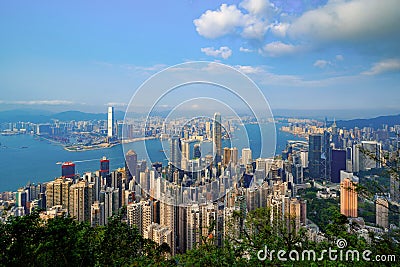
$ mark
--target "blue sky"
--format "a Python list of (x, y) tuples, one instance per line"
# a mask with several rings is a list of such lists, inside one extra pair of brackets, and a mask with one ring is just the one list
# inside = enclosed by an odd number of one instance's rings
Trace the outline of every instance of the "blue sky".
[(123, 110), (138, 86), (153, 74), (168, 66), (195, 60), (218, 61), (235, 67), (251, 77), (261, 89), (273, 109), (333, 110), (340, 109), (375, 109), (377, 113), (400, 113), (400, 45), (400, 2), (396, 0), (354, 0), (350, 1), (284, 0), (255, 0), (231, 1), (191, 0), (182, 1), (76, 1), (55, 2), (51, 1), (4, 1), (0, 3), (0, 89), (0, 110), (24, 107), (57, 110), (73, 109), (102, 112), (110, 102), (119, 109)]

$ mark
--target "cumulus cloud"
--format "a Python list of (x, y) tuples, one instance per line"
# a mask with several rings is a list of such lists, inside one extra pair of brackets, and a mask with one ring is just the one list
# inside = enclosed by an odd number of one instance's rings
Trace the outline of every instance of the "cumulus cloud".
[(239, 5), (248, 11), (250, 13), (256, 15), (263, 15), (267, 12), (269, 7), (273, 7), (273, 5), (267, 0), (245, 0)]
[(214, 47), (209, 47), (201, 48), (201, 51), (207, 55), (209, 56), (220, 57), (224, 59), (225, 59), (229, 58), (232, 54), (232, 50), (229, 47), (223, 46), (218, 49), (214, 49)]
[(243, 17), (243, 13), (234, 5), (222, 4), (218, 10), (214, 11), (208, 10), (197, 19), (193, 21), (196, 27), (197, 32), (201, 35), (207, 38), (216, 38), (228, 34), (233, 33), (237, 27), (244, 25)]
[(393, 34), (400, 34), (399, 26), (400, 20), (400, 13), (398, 12), (399, 4), (398, 0), (383, 0), (379, 1), (373, 0), (355, 0), (351, 1), (335, 0), (331, 0), (325, 6), (306, 12), (291, 24), (288, 30), (289, 35), (293, 38), (310, 38), (316, 41), (322, 42), (337, 41), (365, 41), (387, 36), (393, 37)]
[(326, 66), (331, 65), (331, 62), (326, 60), (318, 59), (320, 60), (316, 60), (313, 65), (315, 67), (321, 68), (325, 68)]
[(285, 37), (288, 29), (290, 25), (291, 24), (287, 23), (276, 22), (272, 24), (271, 23), (270, 28), (271, 32), (275, 35), (279, 37)]
[(268, 55), (274, 57), (292, 54), (301, 50), (303, 49), (299, 46), (296, 46), (291, 44), (287, 44), (279, 41), (275, 42), (272, 42), (265, 45), (260, 51), (261, 54)]
[(373, 65), (370, 70), (364, 72), (361, 74), (368, 75), (376, 75), (389, 72), (393, 72), (400, 71), (400, 59), (386, 59), (384, 60), (383, 60), (374, 64)]
[(260, 39), (264, 36), (268, 29), (268, 20), (264, 13), (268, 8), (268, 2), (257, 0), (248, 0), (242, 2), (240, 6), (245, 9), (240, 9), (235, 5), (222, 4), (218, 10), (208, 10), (192, 22), (196, 25), (196, 31), (202, 36), (213, 39), (230, 34), (237, 34), (247, 39)]

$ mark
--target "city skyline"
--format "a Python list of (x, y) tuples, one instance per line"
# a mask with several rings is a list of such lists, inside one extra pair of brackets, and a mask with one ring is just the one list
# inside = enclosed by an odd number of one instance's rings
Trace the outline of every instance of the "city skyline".
[(192, 1), (184, 3), (134, 3), (123, 2), (116, 4), (102, 2), (96, 4), (72, 2), (65, 4), (2, 3), (0, 8), (1, 34), (8, 37), (0, 44), (2, 62), (0, 66), (0, 83), (3, 93), (0, 104), (2, 110), (24, 107), (57, 110), (101, 111), (109, 104), (123, 111), (138, 86), (152, 75), (166, 67), (184, 62), (201, 60), (216, 61), (232, 66), (247, 75), (256, 82), (273, 109), (327, 110), (338, 109), (352, 110), (363, 109), (382, 110), (392, 114), (400, 111), (397, 104), (400, 99), (398, 91), (400, 64), (398, 43), (400, 15), (396, 12), (397, 2), (388, 0), (379, 2), (368, 0), (342, 1), (275, 1), (245, 0), (220, 2), (202, 1)]

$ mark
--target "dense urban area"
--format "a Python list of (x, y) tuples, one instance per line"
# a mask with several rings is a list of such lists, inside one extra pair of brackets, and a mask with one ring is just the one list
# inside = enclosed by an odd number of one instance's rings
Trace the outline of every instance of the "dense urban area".
[[(272, 252), (283, 248), (288, 250), (313, 249), (321, 251), (329, 246), (337, 248), (339, 240), (345, 240), (347, 248), (360, 251), (360, 255), (341, 255), (343, 264), (362, 262), (361, 250), (371, 250), (373, 261), (380, 255), (382, 262), (393, 262), (400, 256), (398, 245), (400, 186), (397, 167), (400, 125), (382, 125), (378, 128), (370, 127), (339, 128), (336, 122), (285, 118), (279, 130), (303, 137), (305, 141), (287, 141), (286, 149), (269, 158), (254, 158), (251, 148), (222, 147), (222, 141), (235, 134), (238, 122), (228, 120), (215, 113), (213, 118), (193, 121), (180, 130), (177, 120), (165, 126), (162, 118), (154, 117), (143, 127), (143, 118), (128, 124), (115, 120), (114, 109), (109, 107), (107, 121), (74, 121), (37, 124), (26, 122), (10, 122), (1, 125), (3, 135), (28, 134), (56, 142), (68, 149), (96, 149), (138, 139), (142, 137), (169, 140), (168, 165), (139, 159), (136, 151), (130, 150), (125, 153), (125, 166), (110, 171), (110, 159), (100, 158), (98, 171), (77, 174), (74, 161), (60, 163), (61, 175), (52, 181), (24, 186), (13, 192), (0, 193), (1, 246), (0, 265), (25, 264), (50, 265), (60, 258), (63, 266), (80, 262), (84, 265), (156, 264), (163, 265), (243, 265), (267, 262), (283, 264)], [(319, 259), (316, 254), (309, 256), (303, 263), (320, 260), (329, 265), (329, 258)], [(266, 245), (270, 255), (261, 261), (259, 255)]]

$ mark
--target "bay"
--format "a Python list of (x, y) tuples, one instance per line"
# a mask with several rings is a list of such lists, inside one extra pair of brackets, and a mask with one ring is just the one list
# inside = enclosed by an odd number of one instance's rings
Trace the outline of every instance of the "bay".
[[(169, 149), (168, 141), (159, 141), (158, 139), (148, 140), (143, 144), (143, 142), (134, 142), (123, 146), (119, 145), (109, 148), (76, 152), (67, 151), (60, 145), (38, 137), (30, 135), (14, 135), (12, 136), (0, 136), (0, 192), (7, 191), (14, 191), (23, 186), (29, 182), (36, 183), (49, 181), (61, 175), (61, 165), (57, 164), (59, 162), (72, 161), (76, 163), (76, 172), (82, 174), (89, 171), (92, 172), (98, 170), (100, 165), (99, 160), (104, 156), (110, 159), (110, 169), (113, 170), (124, 166), (124, 153), (129, 149), (135, 150), (138, 155), (138, 160), (147, 159), (148, 163), (158, 161), (166, 165), (168, 161)], [(253, 152), (253, 158), (272, 156), (274, 151), (273, 147), (274, 141), (272, 127), (263, 125), (259, 128), (257, 124), (250, 124), (246, 126), (248, 137), (235, 133), (232, 140), (223, 140), (223, 147), (236, 146), (239, 150), (239, 155), (241, 155), (241, 149), (245, 147), (250, 147)], [(274, 154), (280, 154), (282, 150), (286, 147), (287, 140), (304, 140), (303, 138), (284, 132), (278, 131), (281, 125), (277, 124), (276, 149)], [(266, 149), (261, 149), (261, 144)]]

